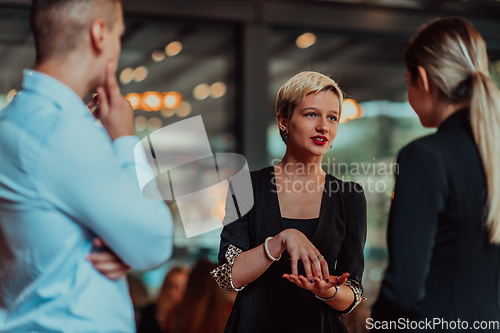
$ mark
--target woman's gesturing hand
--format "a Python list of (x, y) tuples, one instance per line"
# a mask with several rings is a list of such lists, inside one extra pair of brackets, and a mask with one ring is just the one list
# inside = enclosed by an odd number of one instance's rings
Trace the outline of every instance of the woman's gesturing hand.
[(312, 285), (313, 281), (313, 278), (318, 278), (321, 280), (325, 277), (329, 278), (329, 272), (327, 263), (321, 255), (321, 254), (317, 249), (303, 233), (295, 229), (286, 229), (279, 234), (283, 244), (291, 258), (291, 274), (298, 277), (298, 260), (301, 260), (306, 274), (307, 279)]
[(326, 282), (326, 278), (325, 281), (314, 276), (312, 285), (303, 275), (283, 274), (282, 278), (286, 278), (286, 279), (300, 287), (312, 291), (316, 295), (323, 298), (329, 298), (333, 296), (331, 289), (336, 286), (344, 284), (347, 280), (350, 274), (349, 273), (345, 273), (340, 276), (329, 276), (329, 282)]

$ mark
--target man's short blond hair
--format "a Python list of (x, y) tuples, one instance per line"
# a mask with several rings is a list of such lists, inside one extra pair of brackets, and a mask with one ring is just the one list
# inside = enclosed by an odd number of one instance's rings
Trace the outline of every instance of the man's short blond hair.
[(103, 18), (106, 24), (108, 30), (112, 30), (115, 23), (119, 17), (118, 3), (121, 7), (121, 0), (33, 0), (31, 5), (30, 26), (33, 34), (36, 53), (36, 62), (40, 63), (55, 57), (62, 56), (75, 49), (81, 44), (89, 30), (93, 21), (98, 18)]
[[(276, 108), (277, 116), (280, 115), (289, 121), (292, 118), (295, 107), (304, 100), (305, 97), (310, 93), (317, 93), (323, 91), (330, 90), (338, 96), (340, 104), (339, 107), (339, 121), (342, 112), (343, 92), (335, 81), (331, 78), (318, 72), (312, 71), (303, 71), (290, 78), (280, 89), (277, 95), (276, 104)], [(282, 139), (284, 134), (280, 128), (280, 132)]]

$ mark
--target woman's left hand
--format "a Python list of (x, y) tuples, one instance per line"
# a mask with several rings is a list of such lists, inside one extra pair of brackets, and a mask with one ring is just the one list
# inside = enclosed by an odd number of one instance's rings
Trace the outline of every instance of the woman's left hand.
[[(316, 295), (323, 298), (328, 298), (332, 296), (330, 289), (343, 284), (346, 282), (350, 274), (349, 273), (345, 273), (340, 276), (329, 276), (329, 283), (324, 280), (314, 276), (312, 285), (302, 274), (298, 276), (291, 274), (286, 274), (286, 273), (281, 276), (286, 279), (300, 287), (311, 291)], [(338, 283), (336, 282), (338, 277)]]

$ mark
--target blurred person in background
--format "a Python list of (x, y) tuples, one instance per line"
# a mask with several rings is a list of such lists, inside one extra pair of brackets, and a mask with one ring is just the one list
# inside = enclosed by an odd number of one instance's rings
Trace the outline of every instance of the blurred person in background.
[(186, 287), (189, 276), (189, 268), (182, 266), (175, 266), (169, 270), (165, 277), (156, 302), (150, 304), (144, 308), (140, 318), (137, 333), (160, 333), (163, 331), (161, 325), (166, 322), (169, 315), (173, 307), (178, 304), (182, 300)]
[(191, 271), (184, 296), (181, 302), (173, 308), (169, 316), (165, 317), (164, 333), (222, 333), (232, 308), (232, 292), (222, 290), (212, 278), (210, 271), (216, 268), (217, 264), (211, 262), (205, 259), (201, 259), (196, 264)]
[[(164, 202), (149, 200), (142, 196), (137, 179), (136, 169), (152, 174), (143, 152), (143, 162), (134, 160), (134, 148), (139, 141), (134, 135), (133, 110), (120, 91), (115, 74), (121, 49), (120, 38), (125, 29), (121, 2), (114, 0), (36, 0), (32, 2), (30, 22), (36, 49), (36, 62), (33, 70), (24, 70), (22, 89), (0, 115), (0, 332), (135, 332), (134, 314), (124, 275), (128, 269), (146, 270), (161, 266), (169, 257), (172, 250), (172, 216)], [(83, 102), (84, 97), (91, 92), (98, 92), (99, 114), (103, 127), (98, 125)]]
[(140, 275), (135, 273), (136, 272), (132, 272), (128, 274), (127, 273), (126, 278), (129, 290), (130, 297), (133, 305), (135, 315), (135, 319), (136, 323), (138, 323), (144, 310), (149, 303), (149, 295), (148, 290), (142, 279)]
[[(424, 127), (438, 127), (437, 133), (416, 140), (401, 150), (398, 159), (399, 173), (396, 177), (395, 190), (390, 212), (388, 231), (389, 266), (385, 274), (378, 300), (373, 307), (371, 328), (385, 330), (382, 324), (402, 318), (420, 322), (439, 320), (449, 322), (433, 328), (442, 331), (465, 331), (467, 327), (457, 325), (458, 319), (472, 330), (474, 321), (496, 322), (497, 326), (489, 326), (485, 331), (498, 332), (500, 317), (499, 303), (500, 255), (500, 92), (489, 76), (485, 42), (477, 31), (463, 18), (436, 19), (421, 28), (411, 40), (404, 54), (407, 71), (408, 99)], [(410, 330), (407, 326), (392, 330)], [(434, 331), (427, 326), (420, 331)]]
[(341, 113), (343, 94), (335, 81), (321, 73), (306, 71), (294, 76), (280, 88), (276, 102), (277, 121), (282, 138), (287, 146), (285, 156), (277, 165), (251, 172), (254, 201), (254, 205), (249, 212), (231, 223), (231, 196), (228, 197), (219, 253), (219, 267), (211, 273), (223, 289), (239, 291), (225, 332), (312, 332), (346, 332), (340, 314), (347, 314), (363, 300), (361, 283), (364, 266), (364, 246), (366, 238), (366, 201), (363, 189), (356, 183), (342, 181), (321, 169), (322, 157), (331, 147), (336, 136)]

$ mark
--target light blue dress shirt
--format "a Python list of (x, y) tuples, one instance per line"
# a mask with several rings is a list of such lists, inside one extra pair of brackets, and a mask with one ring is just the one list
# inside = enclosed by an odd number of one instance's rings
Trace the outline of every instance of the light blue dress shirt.
[[(133, 136), (121, 137), (112, 142), (104, 128), (98, 126), (81, 99), (68, 87), (50, 76), (31, 70), (25, 70), (22, 90), (0, 114), (0, 332), (135, 332), (134, 314), (125, 279), (109, 280), (95, 270), (86, 257), (93, 250), (92, 241), (97, 234), (126, 263), (138, 270), (152, 269), (166, 261), (172, 253), (172, 218), (169, 210), (163, 201), (155, 201), (144, 198), (139, 189), (134, 158), (134, 148), (139, 139)], [(147, 162), (136, 167), (149, 168)]]

